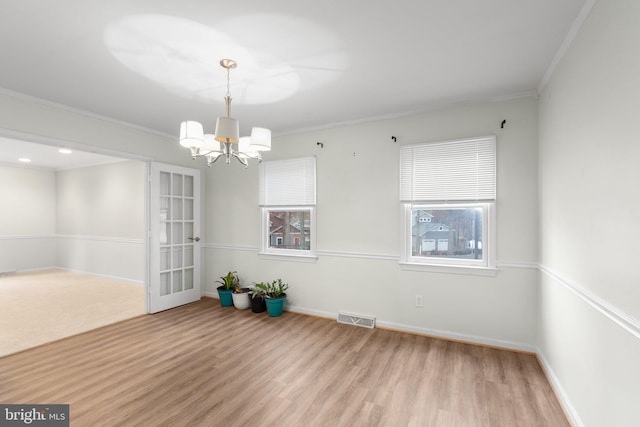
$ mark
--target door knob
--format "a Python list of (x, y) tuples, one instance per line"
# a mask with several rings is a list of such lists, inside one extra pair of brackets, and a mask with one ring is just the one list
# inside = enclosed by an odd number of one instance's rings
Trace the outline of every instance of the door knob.
[(188, 239), (192, 241), (198, 242), (199, 240), (200, 242), (200, 238), (198, 237), (189, 237)]

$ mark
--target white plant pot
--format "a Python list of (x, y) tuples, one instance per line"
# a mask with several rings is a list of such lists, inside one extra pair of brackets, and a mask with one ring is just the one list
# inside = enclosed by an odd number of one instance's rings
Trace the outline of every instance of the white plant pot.
[(250, 307), (250, 295), (247, 291), (243, 293), (232, 293), (233, 303), (236, 309), (242, 310), (247, 309)]

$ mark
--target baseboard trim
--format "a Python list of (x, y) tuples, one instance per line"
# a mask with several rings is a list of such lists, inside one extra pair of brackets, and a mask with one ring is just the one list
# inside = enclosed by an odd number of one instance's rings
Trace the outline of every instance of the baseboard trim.
[(96, 277), (125, 282), (137, 285), (144, 285), (144, 280), (138, 280), (122, 277), (102, 274), (80, 270), (60, 267), (56, 267), (56, 269), (69, 272), (86, 275)]
[[(432, 329), (417, 327), (391, 322), (376, 320), (376, 328), (391, 330), (399, 332), (416, 334), (433, 338), (441, 339), (475, 345), (479, 345), (494, 348), (522, 352), (530, 354), (537, 354), (538, 349), (534, 346), (526, 344), (471, 335), (462, 334)], [(333, 320), (337, 320), (337, 313), (305, 308), (297, 306), (288, 306), (285, 311)], [(217, 293), (205, 292), (202, 297), (218, 299)]]
[(574, 427), (583, 427), (584, 425), (574, 406), (571, 403), (568, 395), (562, 386), (560, 381), (547, 361), (539, 348), (536, 348), (536, 356), (548, 380), (552, 387), (555, 394), (559, 401), (568, 420), (572, 423)]
[(289, 306), (285, 308), (288, 311), (309, 316), (322, 318), (330, 320), (337, 320), (337, 313), (326, 312), (320, 310), (308, 309), (296, 306)]
[(521, 352), (531, 354), (535, 354), (536, 350), (535, 346), (527, 344), (504, 340), (496, 339), (473, 335), (464, 334), (434, 329), (425, 328), (377, 320), (375, 326), (385, 329), (416, 334), (445, 340), (494, 348)]
[(44, 271), (49, 270), (58, 270), (61, 268), (54, 266), (46, 266), (44, 267), (30, 268), (26, 269), (22, 269), (16, 270), (16, 274), (27, 273), (32, 273)]
[(79, 274), (95, 277), (98, 277), (107, 279), (120, 281), (143, 286), (144, 284), (144, 280), (139, 280), (116, 276), (102, 274), (75, 269), (71, 269), (57, 266), (49, 266), (45, 267), (41, 267), (35, 268), (14, 270), (6, 273), (16, 274), (29, 273), (33, 273), (45, 271), (50, 270), (56, 270), (69, 272)]
[[(391, 330), (406, 333), (410, 333), (440, 339), (476, 345), (521, 352), (532, 354), (536, 354), (537, 347), (527, 344), (478, 336), (470, 335), (419, 327), (391, 322), (383, 321), (376, 319), (376, 328)], [(286, 309), (292, 312), (335, 320), (337, 317), (337, 313), (328, 312), (295, 306), (291, 306)]]

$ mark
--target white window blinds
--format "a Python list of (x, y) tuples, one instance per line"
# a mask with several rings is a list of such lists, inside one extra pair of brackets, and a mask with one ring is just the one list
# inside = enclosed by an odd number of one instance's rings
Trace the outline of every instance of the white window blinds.
[(315, 156), (297, 159), (263, 162), (259, 166), (259, 206), (312, 206), (316, 204), (316, 161)]
[(404, 202), (435, 201), (443, 202), (452, 201), (483, 201), (496, 200), (496, 140), (495, 136), (477, 138), (424, 144), (400, 146), (400, 199)]

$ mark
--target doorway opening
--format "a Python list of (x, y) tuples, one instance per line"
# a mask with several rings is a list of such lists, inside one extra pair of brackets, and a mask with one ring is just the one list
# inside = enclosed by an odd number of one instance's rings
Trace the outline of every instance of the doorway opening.
[(78, 150), (61, 142), (56, 146), (0, 137), (0, 183), (2, 198), (0, 213), (0, 293), (4, 293), (0, 299), (0, 356), (143, 314), (147, 312), (146, 303), (148, 267), (147, 243), (148, 215), (148, 160), (122, 157)]

